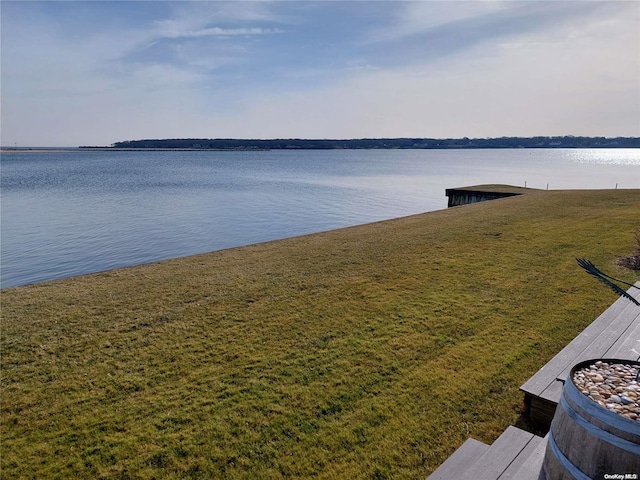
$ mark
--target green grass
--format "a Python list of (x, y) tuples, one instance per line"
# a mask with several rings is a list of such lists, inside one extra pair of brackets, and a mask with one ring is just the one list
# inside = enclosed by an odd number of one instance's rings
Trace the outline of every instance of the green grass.
[(2, 478), (350, 478), (416, 479), (425, 477), (470, 436), (490, 444), (508, 425), (518, 422), (523, 400), (518, 387), (617, 298), (578, 267), (574, 257), (586, 257), (607, 272), (634, 282), (639, 274), (616, 266), (616, 258), (633, 252), (640, 208), (640, 190), (541, 192), (324, 233), (2, 291), (2, 391), (0, 445)]

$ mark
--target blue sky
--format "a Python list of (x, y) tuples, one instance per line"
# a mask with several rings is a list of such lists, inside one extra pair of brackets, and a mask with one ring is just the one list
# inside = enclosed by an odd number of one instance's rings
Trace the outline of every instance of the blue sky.
[(117, 141), (147, 138), (347, 138), (376, 137), (480, 137), (554, 135), (640, 136), (640, 2), (546, 1), (296, 1), (218, 2), (158, 1), (1, 1), (2, 145), (35, 146), (107, 145)]

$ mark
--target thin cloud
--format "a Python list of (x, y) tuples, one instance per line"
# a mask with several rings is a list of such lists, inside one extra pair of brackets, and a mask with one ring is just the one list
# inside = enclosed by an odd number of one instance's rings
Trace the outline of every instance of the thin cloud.
[(282, 2), (268, 2), (85, 2), (77, 9), (72, 2), (3, 2), (2, 29), (2, 144), (42, 145), (107, 144), (127, 138), (198, 136), (257, 137), (466, 136), (537, 135), (639, 135), (640, 12), (634, 2)]
[(178, 38), (182, 37), (189, 38), (193, 38), (211, 36), (239, 36), (262, 35), (267, 35), (284, 33), (284, 30), (277, 28), (263, 28), (259, 27), (247, 28), (228, 28), (212, 27), (190, 32), (185, 32), (178, 36), (172, 38)]
[(463, 1), (455, 2), (455, 8), (445, 2), (419, 2), (400, 2), (389, 14), (392, 21), (389, 25), (385, 25), (383, 28), (373, 29), (364, 40), (363, 43), (377, 43), (395, 41), (423, 33), (431, 29), (456, 22), (460, 22), (508, 8), (513, 8), (513, 3), (509, 7), (509, 2), (499, 1)]
[[(172, 3), (172, 10), (169, 18), (154, 20), (154, 29), (149, 32), (161, 38), (179, 38), (184, 37), (254, 35), (281, 33), (280, 28), (271, 28), (260, 25), (266, 23), (281, 23), (282, 19), (273, 13), (270, 2), (246, 2), (202, 2)], [(244, 26), (224, 27), (219, 25), (227, 23), (239, 23), (243, 24), (252, 23), (255, 24), (248, 27)]]
[[(371, 37), (367, 54), (380, 65), (389, 67), (414, 65), (462, 54), (480, 47), (485, 47), (485, 54), (493, 52), (497, 44), (517, 44), (522, 37), (531, 35), (543, 39), (538, 41), (548, 42), (547, 37), (554, 34), (563, 40), (574, 31), (580, 31), (583, 27), (612, 12), (627, 10), (630, 14), (634, 14), (633, 5), (616, 2), (560, 2), (455, 2), (461, 8), (448, 8), (440, 2), (411, 2), (386, 34)], [(558, 37), (550, 42), (558, 43)], [(396, 53), (402, 49), (402, 56)]]

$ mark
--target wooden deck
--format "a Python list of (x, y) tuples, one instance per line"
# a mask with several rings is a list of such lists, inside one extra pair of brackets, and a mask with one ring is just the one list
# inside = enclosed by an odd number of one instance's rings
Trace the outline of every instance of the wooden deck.
[[(562, 392), (562, 381), (566, 380), (572, 367), (581, 361), (598, 358), (606, 358), (632, 360), (640, 360), (640, 308), (627, 299), (621, 297), (613, 304), (524, 384), (519, 388), (524, 392), (526, 412), (533, 421), (547, 427), (551, 421)], [(640, 301), (640, 289), (630, 288), (627, 292)], [(635, 284), (640, 288), (640, 281)]]
[[(525, 394), (525, 402), (532, 420), (547, 426), (550, 424), (562, 392), (563, 383), (557, 380), (566, 380), (572, 367), (581, 361), (598, 358), (640, 360), (640, 308), (625, 298), (619, 298), (611, 306), (524, 384), (521, 389)], [(430, 475), (427, 480), (442, 480), (454, 478), (464, 480), (539, 480), (548, 437), (543, 438), (511, 426), (490, 446), (470, 438)], [(627, 292), (640, 301), (640, 289), (630, 288)], [(640, 288), (640, 281), (635, 284)]]

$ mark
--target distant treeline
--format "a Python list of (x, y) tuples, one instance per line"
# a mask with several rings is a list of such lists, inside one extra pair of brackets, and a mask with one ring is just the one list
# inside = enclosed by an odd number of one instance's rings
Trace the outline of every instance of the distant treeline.
[(640, 137), (618, 137), (614, 138), (596, 137), (558, 136), (553, 137), (539, 136), (527, 138), (520, 137), (439, 139), (429, 138), (393, 138), (347, 139), (343, 140), (333, 139), (151, 139), (116, 142), (111, 147), (115, 148), (136, 149), (152, 148), (157, 149), (201, 149), (246, 150), (295, 149), (470, 149), (493, 148), (640, 148)]

